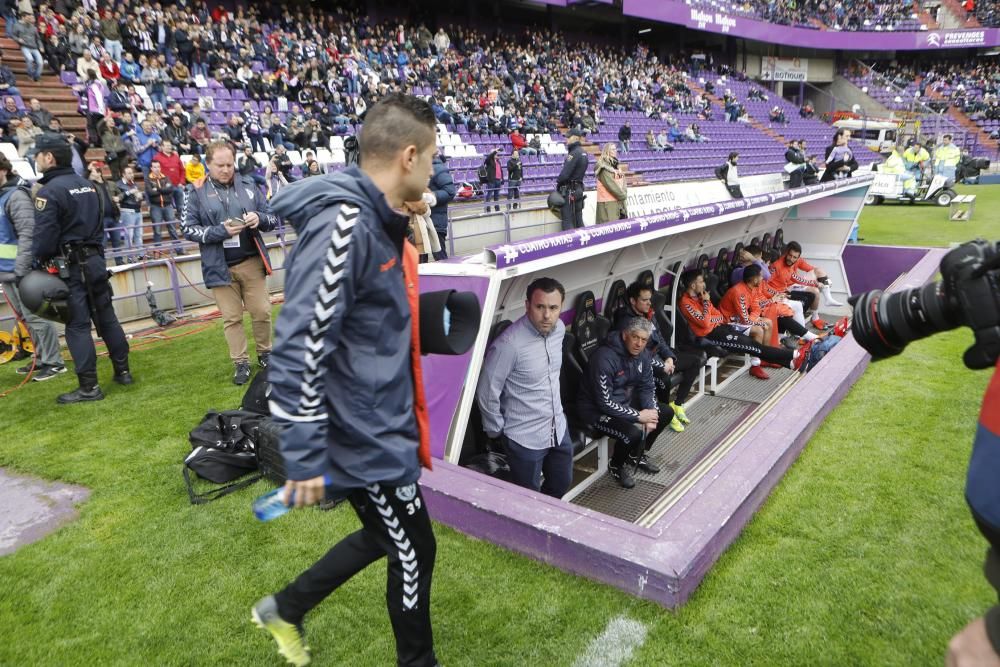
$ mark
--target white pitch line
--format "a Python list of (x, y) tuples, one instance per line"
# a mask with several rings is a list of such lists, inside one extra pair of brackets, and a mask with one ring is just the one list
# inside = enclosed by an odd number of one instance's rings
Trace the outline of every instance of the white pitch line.
[(644, 643), (647, 633), (647, 626), (641, 622), (619, 616), (610, 620), (604, 631), (589, 643), (584, 653), (574, 661), (573, 667), (618, 667), (630, 659), (634, 651)]

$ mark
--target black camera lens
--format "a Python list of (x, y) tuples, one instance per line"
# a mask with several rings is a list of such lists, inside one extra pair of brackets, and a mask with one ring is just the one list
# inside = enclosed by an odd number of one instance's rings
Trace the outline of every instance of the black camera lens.
[(953, 329), (961, 324), (960, 318), (943, 293), (941, 283), (935, 282), (919, 287), (889, 294), (876, 290), (853, 297), (854, 309), (852, 332), (857, 342), (877, 359), (893, 356), (900, 353), (910, 342), (924, 338), (938, 332)]

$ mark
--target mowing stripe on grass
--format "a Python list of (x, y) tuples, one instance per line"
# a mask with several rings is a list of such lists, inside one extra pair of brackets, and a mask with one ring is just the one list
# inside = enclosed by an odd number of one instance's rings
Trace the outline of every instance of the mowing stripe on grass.
[(589, 643), (584, 653), (574, 661), (573, 667), (618, 667), (630, 659), (634, 651), (644, 643), (647, 633), (647, 625), (620, 615), (610, 620), (604, 631)]

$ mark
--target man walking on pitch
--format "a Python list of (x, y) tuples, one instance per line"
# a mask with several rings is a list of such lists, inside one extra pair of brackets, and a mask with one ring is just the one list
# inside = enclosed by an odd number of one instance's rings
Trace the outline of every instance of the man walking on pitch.
[(430, 180), (435, 149), (435, 119), (431, 106), (413, 96), (388, 95), (368, 111), (360, 138), (361, 164), (336, 173), (302, 180), (283, 189), (271, 202), (272, 210), (295, 226), (299, 238), (286, 265), (285, 304), (279, 314), (270, 370), (272, 416), (284, 427), (279, 440), (287, 471), (286, 497), (298, 507), (316, 503), (326, 497), (346, 497), (361, 521), (361, 528), (332, 547), (329, 552), (280, 592), (262, 599), (253, 608), (253, 620), (273, 635), (281, 653), (295, 666), (311, 662), (302, 624), (306, 614), (353, 576), (381, 557), (388, 557), (386, 602), (395, 638), (398, 665), (418, 667), (436, 666), (430, 615), (430, 589), (437, 545), (418, 483), (421, 465), (430, 469), (428, 420), (420, 364), (416, 249), (406, 240), (409, 217), (400, 213), (404, 202), (419, 200)]

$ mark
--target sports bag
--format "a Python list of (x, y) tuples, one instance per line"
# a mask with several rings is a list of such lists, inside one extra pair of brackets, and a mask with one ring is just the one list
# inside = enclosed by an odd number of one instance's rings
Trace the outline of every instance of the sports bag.
[[(209, 411), (198, 425), (189, 434), (192, 450), (185, 459), (182, 471), (191, 504), (204, 504), (252, 484), (261, 478), (256, 451), (256, 443), (259, 438), (259, 426), (266, 416), (241, 410), (232, 410), (224, 412)], [(213, 482), (216, 486), (202, 492), (196, 491), (191, 472), (201, 479)]]
[(270, 415), (268, 402), (271, 390), (271, 386), (268, 380), (268, 369), (264, 368), (255, 374), (241, 402), (241, 410), (262, 415)]
[(833, 333), (831, 333), (823, 338), (814, 342), (810, 349), (808, 357), (802, 367), (802, 371), (806, 372), (814, 368), (833, 347), (843, 339)]

